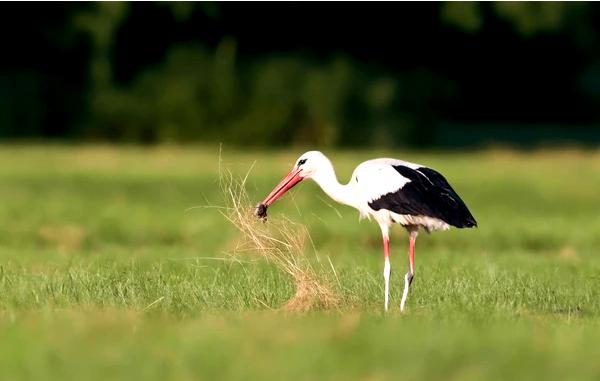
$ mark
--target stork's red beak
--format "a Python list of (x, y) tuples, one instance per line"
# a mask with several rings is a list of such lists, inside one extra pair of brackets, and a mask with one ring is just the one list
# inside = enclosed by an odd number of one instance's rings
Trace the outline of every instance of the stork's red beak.
[(290, 189), (304, 178), (300, 175), (301, 169), (295, 167), (288, 175), (283, 178), (280, 182), (262, 202), (261, 204), (268, 207)]

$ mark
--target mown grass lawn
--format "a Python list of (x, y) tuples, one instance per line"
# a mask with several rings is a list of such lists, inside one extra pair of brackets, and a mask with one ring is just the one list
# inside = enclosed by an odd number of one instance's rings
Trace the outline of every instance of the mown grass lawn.
[[(335, 287), (342, 299), (340, 309), (294, 314), (279, 309), (295, 291), (289, 278), (251, 255), (234, 262), (228, 254), (236, 240), (236, 232), (214, 207), (224, 204), (218, 185), (219, 147), (167, 147), (153, 148), (97, 146), (7, 145), (0, 147), (0, 353), (0, 379), (89, 380), (295, 379), (362, 380), (599, 379), (600, 367), (600, 151), (549, 150), (526, 153), (497, 150), (462, 153), (357, 151), (327, 152), (344, 182), (359, 161), (378, 156), (392, 156), (429, 165), (444, 173), (469, 206), (481, 227), (418, 236), (416, 276), (405, 314), (397, 312), (406, 264), (407, 235), (398, 228), (392, 238), (392, 299), (395, 309), (383, 314), (382, 259), (379, 229), (373, 222), (359, 221), (355, 210), (332, 204), (313, 183), (302, 184), (269, 210), (271, 220), (283, 215), (308, 226), (321, 263), (334, 266), (337, 276)], [(248, 193), (260, 200), (289, 168), (301, 151), (242, 151), (223, 148), (220, 166), (240, 176), (249, 170)]]

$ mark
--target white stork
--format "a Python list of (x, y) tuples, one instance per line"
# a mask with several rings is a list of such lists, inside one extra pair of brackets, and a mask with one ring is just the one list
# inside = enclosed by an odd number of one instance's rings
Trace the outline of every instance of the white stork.
[(465, 204), (440, 173), (424, 166), (396, 159), (382, 158), (363, 162), (355, 169), (348, 184), (344, 185), (338, 182), (332, 163), (325, 155), (318, 151), (309, 151), (299, 158), (291, 171), (256, 208), (255, 213), (259, 218), (266, 218), (267, 208), (287, 191), (303, 179), (313, 179), (327, 195), (337, 202), (354, 207), (359, 211), (361, 217), (374, 218), (379, 224), (383, 237), (384, 255), (385, 307), (387, 311), (389, 302), (389, 281), (391, 269), (389, 257), (389, 227), (396, 223), (401, 225), (409, 232), (409, 268), (404, 278), (404, 289), (400, 307), (403, 312), (410, 285), (414, 276), (414, 255), (416, 238), (420, 229), (430, 232), (436, 230), (447, 230), (451, 226), (462, 228), (476, 227), (477, 223)]

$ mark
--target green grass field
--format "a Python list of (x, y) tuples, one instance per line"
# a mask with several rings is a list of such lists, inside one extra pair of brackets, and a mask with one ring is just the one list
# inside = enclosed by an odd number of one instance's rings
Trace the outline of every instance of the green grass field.
[[(364, 159), (389, 155), (429, 165), (444, 173), (478, 219), (479, 228), (420, 235), (417, 243), (416, 276), (405, 314), (398, 309), (406, 267), (407, 237), (399, 227), (392, 235), (392, 311), (383, 314), (382, 250), (379, 229), (374, 222), (359, 221), (356, 210), (332, 204), (313, 182), (300, 185), (269, 210), (271, 220), (284, 215), (309, 227), (320, 262), (333, 265), (337, 275), (335, 287), (342, 297), (339, 309), (296, 314), (279, 309), (294, 292), (293, 283), (281, 272), (250, 254), (234, 262), (229, 255), (238, 235), (215, 208), (189, 208), (224, 204), (218, 185), (219, 147), (135, 147), (0, 146), (0, 366), (0, 379), (87, 380), (224, 380), (413, 380), (600, 379), (600, 151), (552, 150), (522, 153), (496, 149), (469, 153), (375, 152), (328, 152), (342, 181), (348, 179), (354, 166)], [(241, 177), (253, 166), (247, 182), (249, 195), (258, 202), (285, 173), (301, 151), (242, 151), (223, 148), (221, 165)]]

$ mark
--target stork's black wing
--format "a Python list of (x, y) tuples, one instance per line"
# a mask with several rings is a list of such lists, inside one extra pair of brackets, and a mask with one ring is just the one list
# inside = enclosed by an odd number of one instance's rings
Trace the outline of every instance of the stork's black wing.
[(400, 189), (394, 192), (388, 193), (375, 200), (369, 202), (369, 206), (374, 210), (386, 209), (399, 214), (432, 217), (439, 219), (453, 226), (460, 228), (477, 226), (477, 223), (465, 204), (441, 174), (432, 169), (424, 167), (413, 169), (403, 165), (393, 165), (394, 169), (404, 177), (410, 180)]

